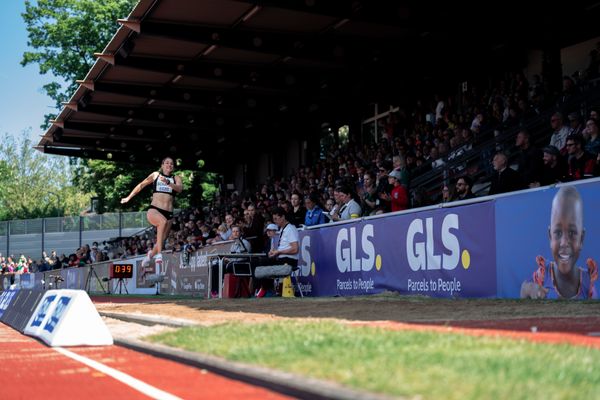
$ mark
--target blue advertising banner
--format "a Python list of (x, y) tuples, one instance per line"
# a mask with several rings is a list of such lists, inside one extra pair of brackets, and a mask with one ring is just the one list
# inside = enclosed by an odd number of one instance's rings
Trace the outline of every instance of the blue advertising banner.
[(17, 289), (15, 290), (6, 290), (1, 292), (0, 295), (0, 319), (6, 311), (13, 300), (16, 296), (19, 290)]
[(52, 333), (60, 320), (71, 300), (71, 296), (61, 296), (58, 301), (54, 309), (52, 314), (43, 328), (46, 332)]
[(39, 311), (33, 320), (30, 325), (34, 328), (41, 327), (42, 324), (50, 307), (56, 298), (57, 296), (53, 294), (48, 296), (44, 298), (42, 303), (39, 307)]
[(16, 295), (14, 297), (10, 302), (0, 317), (0, 321), (21, 332), (24, 330), (27, 324), (44, 294), (44, 292), (37, 290), (22, 289), (18, 291), (9, 291)]
[(445, 208), (365, 220), (300, 232), (300, 252), (301, 282), (304, 293), (314, 296), (341, 296), (378, 293), (387, 290), (395, 291), (405, 294), (418, 294), (439, 297), (492, 297), (496, 296), (494, 207), (492, 202), (483, 202), (459, 207)]
[(595, 264), (600, 258), (600, 248), (595, 245), (596, 238), (600, 237), (600, 186), (598, 182), (588, 182), (557, 187), (552, 187), (496, 199), (497, 259), (498, 297), (503, 298), (529, 297), (534, 298), (564, 298), (585, 299), (598, 297), (597, 270)]

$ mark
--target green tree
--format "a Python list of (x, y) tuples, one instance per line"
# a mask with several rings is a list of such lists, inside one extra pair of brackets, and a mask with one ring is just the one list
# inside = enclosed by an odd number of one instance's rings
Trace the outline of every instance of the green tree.
[[(23, 16), (29, 36), (28, 45), (35, 50), (25, 52), (21, 63), (25, 66), (32, 63), (38, 63), (41, 75), (49, 72), (69, 83), (54, 81), (45, 86), (46, 93), (56, 102), (57, 108), (74, 92), (77, 86), (74, 80), (83, 79), (95, 61), (93, 53), (102, 51), (118, 27), (116, 20), (127, 16), (137, 0), (39, 0), (36, 2), (26, 1), (26, 10)], [(99, 212), (121, 210), (120, 199), (128, 194), (131, 189), (151, 172), (146, 169), (142, 170), (131, 164), (110, 162), (97, 160), (80, 160), (75, 173), (73, 183), (82, 191), (100, 199)], [(179, 171), (178, 174), (182, 177), (185, 190), (183, 194), (177, 197), (176, 207), (185, 208), (191, 205), (199, 205), (203, 195), (208, 196), (214, 195), (216, 175), (201, 171)], [(127, 204), (127, 209), (140, 210), (146, 208), (150, 202), (149, 190), (145, 190)], [(52, 115), (46, 115), (43, 127), (47, 126), (48, 122)]]
[[(109, 162), (101, 160), (83, 160), (75, 173), (74, 183), (84, 191), (100, 198), (100, 212), (123, 210), (145, 210), (151, 202), (151, 188), (148, 186), (124, 206), (120, 204), (121, 198), (127, 196), (135, 186), (149, 175), (153, 171), (146, 168), (142, 169), (132, 164)], [(211, 200), (217, 190), (215, 185), (217, 178), (216, 174), (202, 171), (180, 170), (175, 173), (182, 178), (184, 189), (183, 193), (175, 197), (175, 207), (183, 209), (192, 206), (199, 206), (202, 200)]]
[[(110, 162), (99, 160), (86, 160), (81, 161), (75, 172), (74, 184), (79, 187), (85, 192), (99, 198), (99, 212), (110, 211), (115, 211), (121, 209), (120, 199), (128, 195), (131, 190), (140, 182), (150, 174), (150, 170), (137, 168), (133, 165), (124, 163)], [(150, 204), (149, 190), (145, 189), (127, 204), (127, 209), (138, 210), (142, 210)]]
[[(67, 101), (69, 96), (74, 92), (77, 86), (75, 80), (84, 78), (95, 61), (94, 53), (102, 51), (118, 27), (116, 20), (127, 16), (136, 2), (135, 0), (38, 0), (37, 2), (25, 1), (25, 11), (22, 15), (28, 32), (28, 45), (34, 50), (25, 52), (21, 62), (23, 66), (33, 63), (39, 64), (40, 74), (51, 73), (55, 76), (63, 79), (67, 84), (55, 81), (43, 86), (46, 92), (55, 102), (59, 111), (61, 102)], [(42, 127), (46, 127), (52, 115), (48, 114)]]
[(70, 184), (71, 175), (66, 158), (62, 157), (46, 155), (33, 149), (32, 144), (28, 137), (28, 132), (24, 132), (21, 140), (16, 140), (6, 134), (0, 145), (0, 169), (1, 173), (0, 208), (0, 219), (4, 220), (15, 219), (24, 219), (64, 215), (78, 215), (90, 203), (90, 196), (81, 193)]

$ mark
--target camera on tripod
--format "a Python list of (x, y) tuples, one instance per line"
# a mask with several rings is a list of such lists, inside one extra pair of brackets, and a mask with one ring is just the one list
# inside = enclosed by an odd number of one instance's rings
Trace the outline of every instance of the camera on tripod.
[(50, 275), (49, 278), (51, 281), (50, 283), (49, 281), (49, 286), (54, 287), (54, 289), (59, 289), (59, 284), (60, 282), (64, 282), (64, 278), (60, 275)]
[(88, 273), (86, 278), (85, 289), (86, 292), (90, 293), (92, 276), (96, 278), (97, 283), (104, 293), (108, 294), (108, 286), (107, 284), (107, 289), (105, 289), (103, 283), (102, 285), (102, 281), (96, 272), (93, 265), (89, 265), (88, 269), (89, 267)]

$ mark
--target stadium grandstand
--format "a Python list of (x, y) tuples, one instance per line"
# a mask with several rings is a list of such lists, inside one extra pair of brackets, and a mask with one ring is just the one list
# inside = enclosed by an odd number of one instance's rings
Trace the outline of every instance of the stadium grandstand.
[[(496, 21), (474, 22), (465, 16), (484, 6), (445, 5), (437, 6), (375, 2), (294, 2), (257, 4), (247, 1), (210, 2), (140, 1), (113, 37), (38, 144), (38, 150), (51, 154), (155, 165), (167, 153), (175, 155), (179, 167), (208, 169), (223, 174), (223, 185), (214, 203), (180, 212), (164, 247), (177, 255), (228, 240), (233, 225), (240, 226), (255, 248), (263, 248), (264, 229), (271, 221), (273, 207), (282, 207), (297, 227), (307, 226), (305, 202), (310, 199), (329, 217), (323, 221), (343, 219), (339, 211), (346, 206), (339, 196), (344, 191), (361, 209), (354, 217), (366, 217), (598, 176), (598, 129), (593, 126), (600, 99), (598, 54), (600, 43), (589, 25), (598, 9), (591, 1), (574, 4), (566, 12), (544, 7), (544, 18), (538, 18), (538, 6), (521, 7), (516, 15), (503, 6), (485, 5), (485, 13), (503, 17)], [(29, 259), (26, 270), (38, 271), (144, 254), (155, 238), (146, 230), (142, 235), (116, 243), (112, 252), (100, 251), (97, 244), (117, 235), (93, 238), (93, 243), (80, 243), (49, 262), (52, 247), (41, 232), (41, 257), (13, 257), (4, 260), (4, 272), (23, 271), (16, 260)], [(580, 133), (583, 140), (578, 158), (567, 147), (567, 136)], [(560, 32), (547, 33), (554, 20), (567, 21)], [(14, 220), (7, 230), (5, 254), (13, 254), (9, 244)], [(521, 28), (518, 33), (505, 29), (508, 19)], [(505, 167), (516, 172), (509, 178), (498, 178)], [(557, 166), (549, 177), (547, 158)], [(570, 160), (591, 159), (582, 167)]]
[[(338, 196), (342, 189), (359, 205), (363, 217), (597, 176), (597, 131), (585, 126), (600, 104), (598, 37), (591, 26), (599, 8), (592, 2), (579, 2), (564, 10), (520, 4), (518, 13), (503, 5), (442, 5), (340, 1), (328, 2), (292, 1), (256, 4), (250, 1), (190, 2), (142, 0), (136, 5), (94, 64), (36, 147), (49, 154), (157, 165), (165, 154), (174, 155), (180, 168), (203, 168), (223, 174), (221, 190), (212, 205), (182, 211), (177, 217), (165, 248), (181, 253), (229, 239), (232, 224), (243, 226), (245, 236), (254, 237), (254, 245), (263, 248), (262, 236), (274, 207), (283, 207), (297, 226), (306, 225), (305, 199), (311, 198), (330, 217), (345, 206)], [(583, 172), (570, 167), (566, 137), (573, 133), (583, 135), (582, 152), (592, 160)], [(117, 245), (110, 258), (143, 255), (153, 238), (146, 236)], [(551, 181), (544, 173), (546, 155), (554, 157), (561, 169)], [(498, 186), (498, 171), (505, 167), (516, 172), (510, 182)], [(91, 251), (92, 244), (79, 243), (73, 250), (74, 255)], [(493, 20), (471, 20), (471, 14), (496, 15)], [(565, 27), (558, 32), (550, 27), (559, 19)], [(562, 136), (560, 147), (551, 148), (555, 135)], [(499, 168), (494, 161), (499, 152), (505, 161)], [(520, 30), (506, 29), (509, 22)]]
[[(333, 0), (139, 0), (114, 35), (35, 147), (46, 154), (126, 163), (146, 168), (162, 167), (121, 197), (122, 205), (153, 183), (153, 203), (147, 212), (113, 212), (0, 223), (0, 368), (8, 372), (1, 398), (122, 398), (369, 399), (412, 398), (435, 399), (593, 399), (600, 389), (600, 302), (598, 280), (600, 221), (600, 3), (592, 0), (555, 4), (536, 2), (464, 2)], [(184, 188), (177, 169), (212, 171), (221, 177), (214, 199), (178, 210), (176, 194)]]

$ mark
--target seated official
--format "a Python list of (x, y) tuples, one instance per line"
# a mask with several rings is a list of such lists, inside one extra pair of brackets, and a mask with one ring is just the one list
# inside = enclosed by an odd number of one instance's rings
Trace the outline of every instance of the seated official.
[[(251, 246), (249, 242), (241, 236), (241, 227), (234, 225), (231, 229), (231, 238), (233, 242), (229, 250), (230, 253), (236, 254), (251, 253)], [(212, 269), (211, 290), (212, 297), (216, 297), (218, 292), (219, 284), (222, 280), (223, 276), (219, 276), (218, 263), (214, 263), (209, 266)], [(223, 267), (223, 273), (231, 273), (233, 268), (230, 262), (235, 262), (235, 259), (225, 258), (223, 260), (224, 269)]]
[[(297, 228), (292, 224), (287, 221), (285, 209), (276, 206), (272, 213), (273, 220), (280, 230), (277, 242), (268, 253), (269, 258), (264, 265), (273, 265), (288, 264), (295, 270), (298, 264), (299, 244), (299, 238)], [(272, 279), (261, 279), (260, 282), (255, 282), (255, 287), (260, 287), (256, 294), (256, 297), (264, 297), (273, 287), (273, 283)]]

